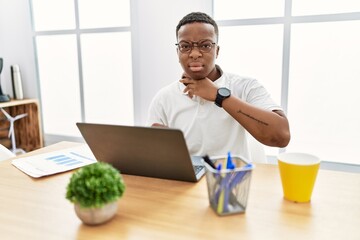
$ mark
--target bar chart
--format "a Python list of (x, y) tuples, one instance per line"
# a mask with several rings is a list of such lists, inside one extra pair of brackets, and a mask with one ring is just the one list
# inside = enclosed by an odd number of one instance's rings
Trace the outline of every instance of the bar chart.
[[(71, 151), (68, 155), (62, 154), (53, 156), (46, 158), (45, 159), (45, 160), (52, 161), (56, 164), (58, 165), (71, 166), (72, 166), (83, 163), (81, 160), (82, 157), (85, 160), (92, 160), (85, 156), (72, 152)], [(72, 157), (73, 156), (75, 157)]]
[(13, 160), (12, 163), (13, 165), (25, 173), (35, 178), (54, 174), (74, 169), (97, 162), (96, 159), (86, 144), (81, 146), (67, 149), (43, 154), (39, 154), (35, 156), (24, 157)]

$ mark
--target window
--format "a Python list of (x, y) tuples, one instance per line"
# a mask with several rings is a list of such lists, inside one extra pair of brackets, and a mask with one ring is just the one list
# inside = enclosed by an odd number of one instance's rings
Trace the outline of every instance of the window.
[(54, 0), (51, 1), (47, 0), (32, 0), (32, 9), (33, 13), (34, 27), (35, 31), (60, 30), (71, 29), (75, 29), (76, 25), (75, 23), (75, 19), (74, 0), (62, 0), (64, 1)]
[[(326, 161), (359, 164), (357, 135), (360, 131), (360, 114), (357, 110), (360, 97), (356, 90), (360, 88), (360, 71), (358, 66), (360, 61), (360, 32), (360, 3), (356, 0), (333, 1), (319, 0), (287, 0), (279, 1), (243, 0), (239, 1), (225, 0), (214, 0), (214, 15), (219, 25), (221, 52), (219, 56), (219, 61), (224, 70), (256, 78), (265, 85), (275, 100), (281, 103), (288, 115), (290, 123), (292, 139), (285, 151), (299, 151), (312, 153), (317, 155)], [(276, 155), (281, 149), (266, 147), (266, 155)], [(227, 45), (236, 50), (227, 50)]]
[(120, 0), (78, 0), (79, 4), (80, 28), (100, 28), (107, 27), (130, 26), (130, 2), (126, 0), (118, 1)]
[(220, 0), (214, 0), (214, 15), (217, 20), (221, 20), (240, 19), (255, 18), (278, 17), (283, 16), (284, 8), (284, 0)]
[(357, 105), (360, 101), (360, 95), (358, 94), (360, 74), (359, 66), (360, 60), (360, 32), (354, 29), (360, 29), (360, 21), (347, 21), (345, 22), (330, 22), (295, 24), (292, 28), (292, 36), (289, 84), (288, 115), (292, 125), (292, 132), (294, 136), (288, 149), (294, 151), (303, 149), (307, 151), (317, 153), (323, 159), (360, 164), (357, 156), (359, 147), (357, 136), (360, 131), (360, 116)]
[(339, 1), (329, 0), (292, 0), (292, 11), (294, 16), (305, 15), (331, 14), (358, 12), (360, 11), (360, 1), (356, 0), (343, 0)]
[[(218, 63), (222, 66), (226, 66), (226, 71), (256, 78), (270, 91), (274, 100), (280, 103), (281, 97), (281, 81), (283, 26), (278, 24), (276, 25), (238, 26), (228, 27), (222, 27), (219, 39), (220, 53), (218, 60)], [(236, 61), (234, 61), (234, 53), (236, 53)]]
[(81, 35), (83, 64), (83, 76), (85, 80), (83, 84), (85, 105), (85, 114), (87, 122), (119, 124), (120, 123), (130, 125), (134, 123), (133, 114), (133, 108), (131, 60), (131, 48), (129, 48), (131, 41), (129, 32), (117, 32), (113, 33), (97, 33), (85, 34)]
[(41, 94), (44, 130), (45, 134), (47, 133), (63, 135), (73, 135), (76, 130), (75, 122), (81, 121), (81, 109), (80, 98), (79, 77), (77, 47), (75, 35), (48, 35), (46, 36), (39, 36), (36, 38), (37, 48), (37, 53), (39, 68), (39, 74), (41, 81), (40, 90)]
[(81, 121), (114, 124), (123, 124), (132, 125), (134, 121), (132, 77), (130, 15), (130, 0), (124, 0), (31, 0), (32, 12), (38, 68), (45, 140), (51, 141), (51, 136), (60, 136), (79, 137), (80, 133), (77, 129), (75, 123)]

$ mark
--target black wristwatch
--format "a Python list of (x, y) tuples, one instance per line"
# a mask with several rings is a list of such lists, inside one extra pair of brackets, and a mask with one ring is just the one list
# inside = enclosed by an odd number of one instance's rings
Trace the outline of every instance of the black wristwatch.
[(222, 87), (218, 89), (217, 94), (215, 101), (215, 104), (220, 107), (222, 107), (222, 104), (223, 100), (229, 97), (230, 97), (231, 93), (231, 92), (228, 88)]

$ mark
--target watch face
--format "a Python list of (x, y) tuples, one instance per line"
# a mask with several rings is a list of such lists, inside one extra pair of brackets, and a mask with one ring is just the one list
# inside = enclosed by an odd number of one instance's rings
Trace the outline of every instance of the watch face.
[(230, 94), (231, 94), (229, 89), (225, 88), (219, 88), (218, 91), (220, 95), (226, 97), (230, 96)]

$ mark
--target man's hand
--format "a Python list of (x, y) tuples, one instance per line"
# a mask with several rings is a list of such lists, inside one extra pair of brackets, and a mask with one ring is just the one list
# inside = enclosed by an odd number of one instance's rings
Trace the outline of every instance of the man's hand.
[(184, 74), (181, 80), (179, 81), (182, 83), (186, 86), (183, 92), (189, 94), (187, 95), (191, 98), (194, 96), (198, 96), (206, 100), (211, 101), (215, 101), (215, 100), (217, 93), (217, 86), (209, 79), (205, 77), (205, 78), (197, 80), (194, 80)]

